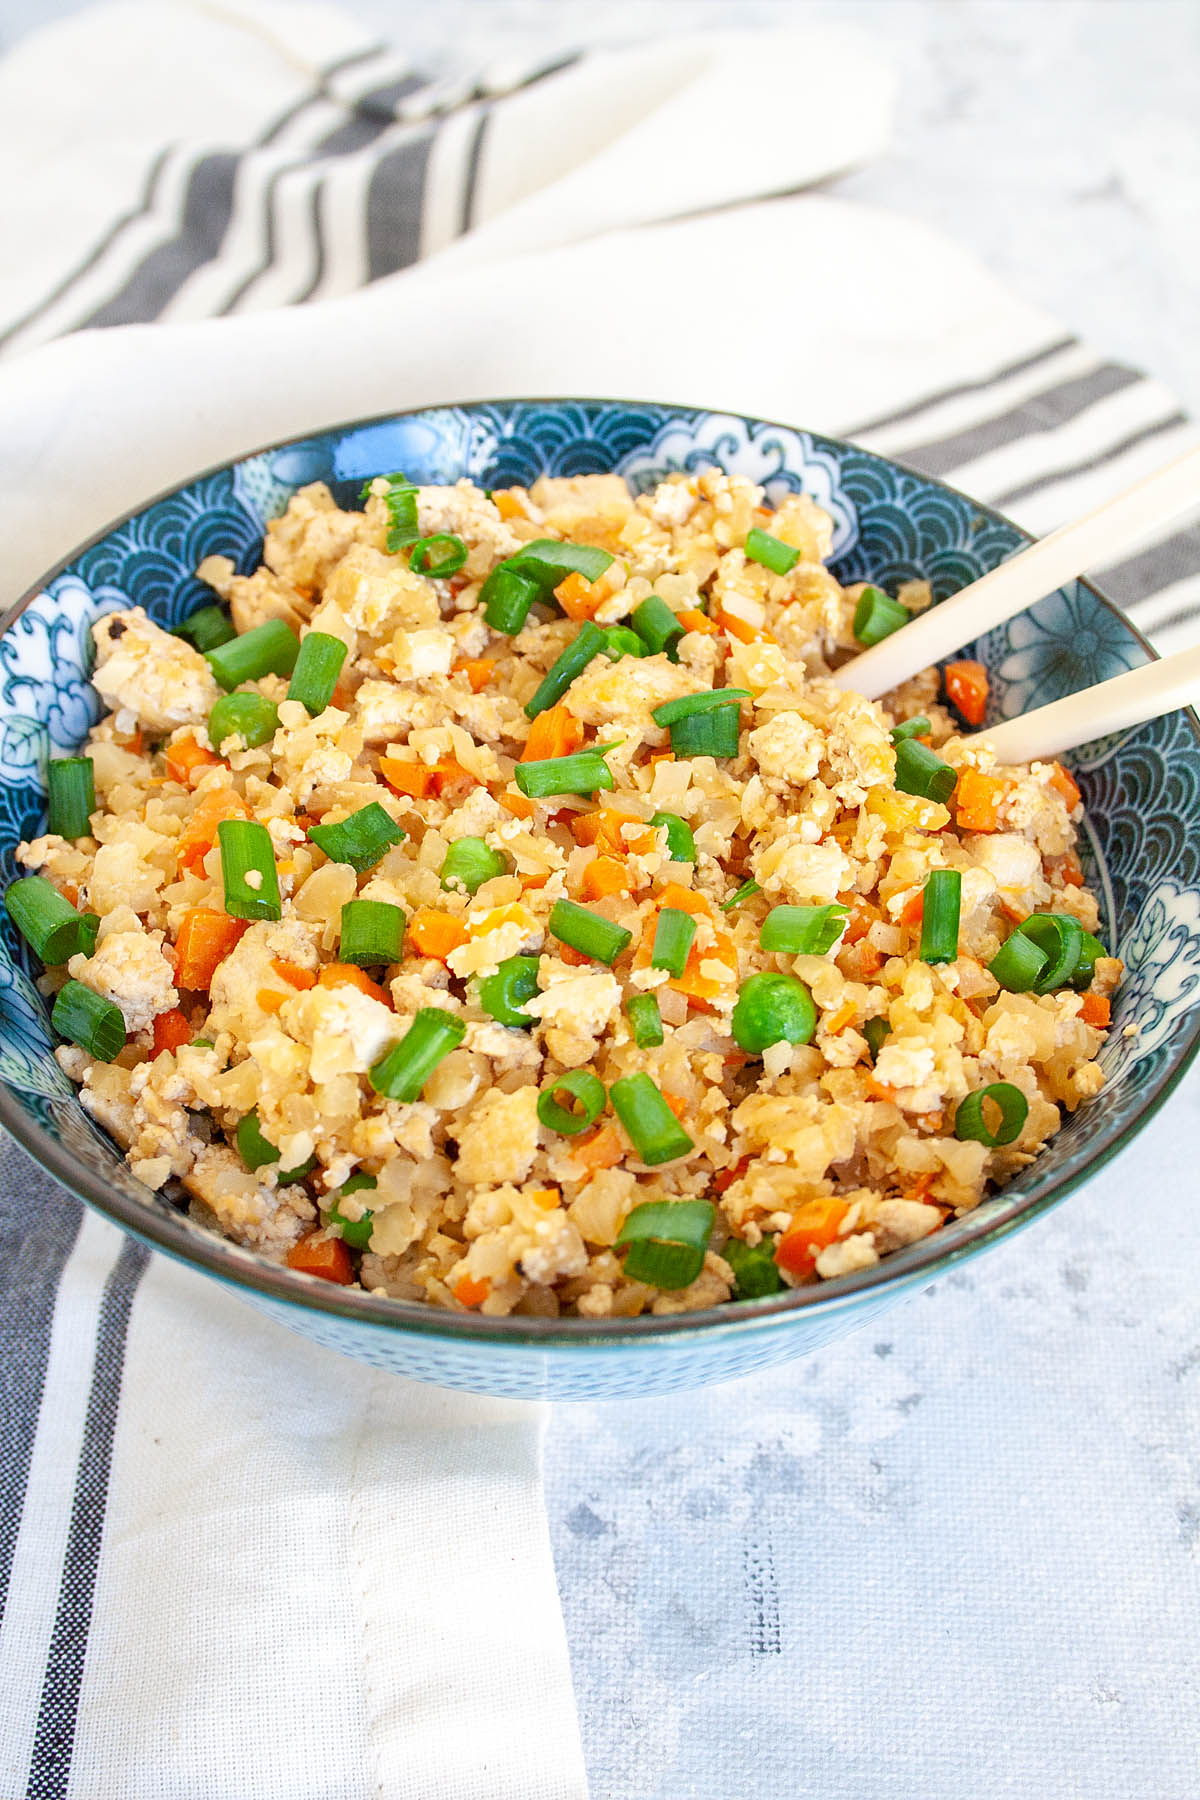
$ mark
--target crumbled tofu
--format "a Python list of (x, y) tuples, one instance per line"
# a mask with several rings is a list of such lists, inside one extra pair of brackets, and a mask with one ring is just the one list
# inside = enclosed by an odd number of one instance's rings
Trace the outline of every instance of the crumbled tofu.
[(129, 711), (148, 731), (165, 732), (179, 725), (203, 724), (221, 692), (205, 658), (184, 640), (173, 636), (150, 621), (141, 607), (107, 614), (92, 627), (98, 662), (91, 681), (101, 696), (114, 711)]

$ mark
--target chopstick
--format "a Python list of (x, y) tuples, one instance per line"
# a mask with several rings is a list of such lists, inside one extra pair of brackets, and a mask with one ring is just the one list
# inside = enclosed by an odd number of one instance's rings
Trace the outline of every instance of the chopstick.
[(838, 685), (875, 699), (918, 672), (1019, 613), (1087, 569), (1114, 559), (1180, 514), (1200, 504), (1200, 449), (1198, 445), (1088, 514), (1039, 541), (842, 666), (831, 677)]
[(1186, 706), (1200, 703), (1200, 644), (1087, 688), (977, 734), (995, 747), (1001, 762), (1016, 763), (1051, 759), (1064, 751)]

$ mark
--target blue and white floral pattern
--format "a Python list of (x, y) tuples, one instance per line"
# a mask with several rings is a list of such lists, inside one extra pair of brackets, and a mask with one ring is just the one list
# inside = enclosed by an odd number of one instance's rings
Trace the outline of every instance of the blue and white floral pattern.
[[(82, 1109), (52, 1056), (46, 1008), (32, 980), (38, 971), (6, 919), (0, 924), (0, 1118), (53, 1173), (130, 1231), (225, 1280), (293, 1328), (369, 1362), (445, 1385), (530, 1397), (634, 1394), (700, 1385), (800, 1354), (864, 1322), (949, 1265), (1016, 1228), (1067, 1192), (1139, 1128), (1181, 1073), (1200, 1038), (1200, 739), (1192, 715), (1176, 714), (1092, 744), (1071, 760), (1089, 811), (1083, 861), (1103, 903), (1105, 935), (1128, 965), (1104, 1058), (1109, 1080), (1102, 1104), (1078, 1109), (1036, 1164), (969, 1218), (865, 1272), (798, 1295), (672, 1320), (621, 1321), (599, 1329), (585, 1321), (469, 1320), (311, 1283), (199, 1229), (163, 1196), (148, 1193)], [(91, 623), (111, 608), (137, 603), (168, 627), (210, 596), (193, 572), (204, 556), (218, 551), (246, 571), (257, 563), (264, 526), (302, 483), (323, 478), (345, 505), (373, 473), (402, 469), (418, 481), (450, 482), (465, 474), (487, 486), (616, 469), (642, 490), (665, 472), (716, 464), (764, 483), (773, 499), (803, 489), (829, 510), (835, 522), (834, 571), (843, 582), (869, 578), (887, 587), (925, 576), (940, 600), (1005, 559), (1026, 541), (1013, 525), (959, 494), (851, 446), (767, 422), (659, 405), (579, 400), (493, 402), (361, 422), (277, 447), (189, 483), (122, 522), (46, 581), (0, 635), (0, 877), (12, 879), (16, 843), (44, 828), (46, 755), (76, 749), (98, 711), (89, 683)], [(1128, 624), (1083, 584), (1073, 584), (973, 647), (992, 672), (992, 718), (1007, 717), (1144, 661), (1147, 651)]]

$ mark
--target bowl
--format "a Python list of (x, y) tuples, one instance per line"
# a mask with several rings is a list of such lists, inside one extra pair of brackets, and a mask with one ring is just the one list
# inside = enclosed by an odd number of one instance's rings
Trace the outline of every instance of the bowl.
[[(506, 1397), (567, 1399), (635, 1395), (706, 1385), (804, 1354), (873, 1319), (906, 1295), (1031, 1222), (1081, 1184), (1143, 1128), (1181, 1077), (1200, 1041), (1200, 1015), (1190, 1006), (1200, 970), (1200, 729), (1192, 712), (1179, 712), (1096, 742), (1069, 759), (1088, 811), (1080, 855), (1101, 906), (1104, 936), (1128, 965), (1101, 1060), (1108, 1080), (1102, 1098), (1073, 1115), (1030, 1168), (971, 1213), (867, 1270), (780, 1296), (676, 1317), (604, 1321), (463, 1315), (335, 1286), (276, 1265), (210, 1232), (136, 1181), (113, 1144), (83, 1111), (53, 1057), (47, 1009), (33, 982), (37, 970), (6, 918), (0, 936), (0, 1123), (66, 1188), (142, 1242), (210, 1275), (290, 1328), (359, 1360), (435, 1384)], [(92, 623), (106, 611), (137, 604), (164, 627), (176, 624), (208, 593), (193, 573), (204, 556), (220, 551), (247, 572), (257, 566), (265, 524), (302, 484), (322, 478), (342, 504), (353, 503), (365, 478), (396, 468), (427, 484), (468, 476), (484, 487), (530, 483), (538, 476), (618, 470), (639, 490), (672, 471), (715, 464), (764, 484), (772, 501), (802, 488), (834, 519), (833, 571), (842, 583), (929, 578), (936, 600), (960, 589), (1029, 541), (1009, 520), (942, 484), (849, 444), (770, 422), (676, 406), (607, 400), (491, 401), (358, 421), (272, 447), (214, 469), (150, 501), (71, 555), (0, 621), (0, 868), (12, 879), (16, 844), (44, 829), (46, 755), (76, 751), (101, 710), (89, 683)], [(1083, 581), (1066, 587), (969, 648), (991, 672), (991, 720), (1008, 717), (1145, 662), (1151, 649), (1112, 603)]]

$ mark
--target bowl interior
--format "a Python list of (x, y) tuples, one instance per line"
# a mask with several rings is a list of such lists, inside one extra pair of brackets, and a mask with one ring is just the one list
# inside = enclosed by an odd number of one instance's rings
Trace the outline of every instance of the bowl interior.
[[(92, 622), (104, 612), (136, 604), (163, 626), (175, 625), (209, 593), (193, 574), (204, 555), (222, 552), (247, 573), (258, 564), (264, 526), (305, 482), (325, 480), (341, 504), (355, 504), (365, 478), (399, 468), (424, 484), (470, 477), (485, 487), (531, 482), (539, 475), (618, 470), (639, 490), (672, 471), (714, 464), (764, 483), (772, 500), (802, 489), (828, 510), (836, 526), (832, 569), (842, 583), (867, 578), (885, 586), (925, 576), (941, 600), (1001, 562), (1028, 539), (1012, 523), (951, 489), (849, 445), (767, 422), (682, 408), (613, 401), (509, 401), (430, 410), (353, 424), (275, 447), (210, 472), (148, 504), (81, 551), (8, 613), (0, 647), (0, 872), (13, 878), (15, 845), (44, 831), (46, 758), (76, 750), (101, 709), (89, 682)], [(919, 1268), (932, 1270), (1058, 1199), (1136, 1132), (1178, 1078), (1198, 1043), (1200, 1016), (1190, 1009), (1200, 967), (1200, 736), (1192, 713), (1177, 713), (1094, 744), (1068, 760), (1083, 792), (1088, 820), (1082, 854), (1088, 880), (1101, 898), (1103, 935), (1128, 966), (1102, 1060), (1108, 1080), (1102, 1099), (1074, 1114), (1034, 1165), (968, 1217), (867, 1272), (737, 1311), (748, 1318), (827, 1303)], [(422, 1330), (562, 1338), (585, 1321), (469, 1320), (341, 1289), (331, 1294), (195, 1227), (168, 1201), (138, 1184), (109, 1140), (86, 1116), (52, 1056), (47, 1010), (34, 985), (35, 966), (6, 917), (0, 930), (0, 1119), (39, 1161), (91, 1203), (158, 1245), (263, 1291), (344, 1314), (356, 1309)], [(1130, 624), (1092, 588), (1077, 582), (967, 649), (990, 669), (992, 720), (1011, 716), (1147, 661), (1149, 649)], [(620, 1321), (620, 1334), (693, 1328), (722, 1315), (692, 1315), (685, 1320)]]

